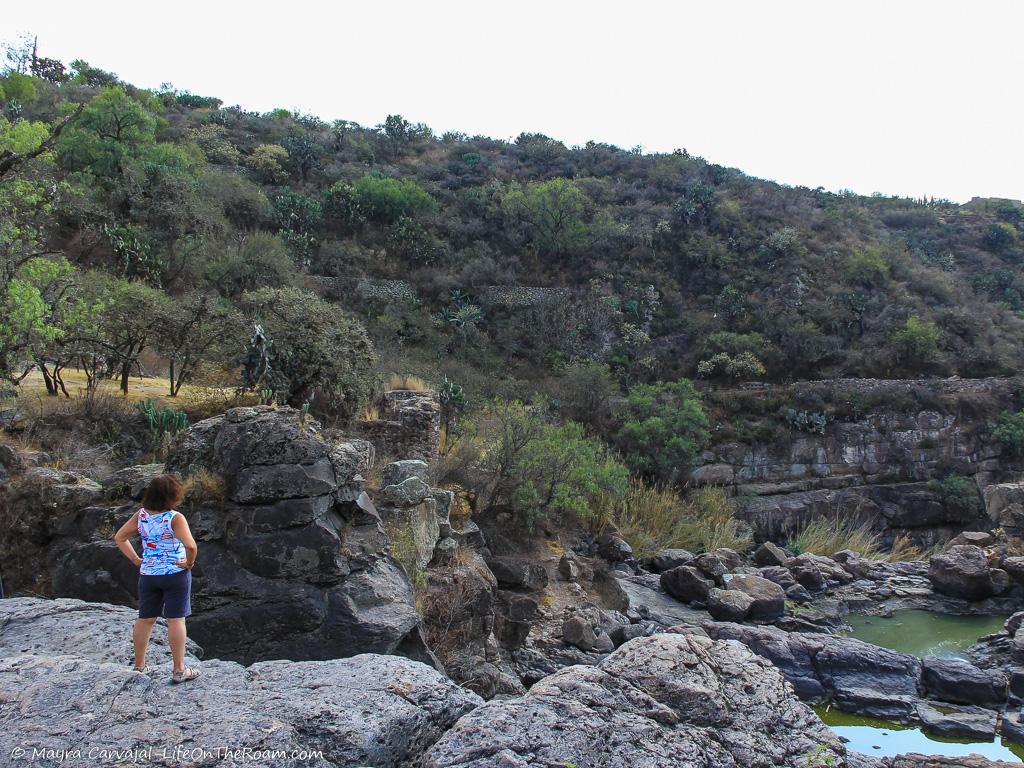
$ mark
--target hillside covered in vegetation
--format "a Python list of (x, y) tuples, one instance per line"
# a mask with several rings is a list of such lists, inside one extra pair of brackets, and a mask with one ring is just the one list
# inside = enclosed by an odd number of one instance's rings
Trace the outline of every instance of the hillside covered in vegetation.
[[(142, 90), (86, 63), (40, 58), (31, 45), (13, 45), (0, 89), (0, 371), (14, 384), (38, 369), (54, 397), (65, 393), (61, 370), (73, 365), (89, 383), (141, 373), (166, 377), (171, 398), (188, 382), (224, 389), (241, 387), (341, 424), (361, 414), (387, 372), (418, 375), (440, 391), (447, 437), (477, 433), (481, 419), (465, 424), (464, 411), (486, 407), (483, 422), (500, 423), (580, 467), (585, 455), (607, 483), (621, 490), (626, 482), (593, 437), (614, 445), (632, 469), (657, 480), (679, 479), (705, 442), (707, 422), (693, 379), (718, 386), (752, 379), (774, 382), (841, 377), (1007, 376), (1014, 373), (1024, 340), (1023, 209), (1014, 201), (977, 199), (966, 205), (786, 187), (687, 154), (646, 154), (595, 142), (572, 148), (541, 134), (521, 134), (513, 143), (451, 132), (440, 136), (395, 114), (373, 128), (279, 109), (263, 115), (170, 87)], [(519, 412), (520, 401), (545, 405)]]

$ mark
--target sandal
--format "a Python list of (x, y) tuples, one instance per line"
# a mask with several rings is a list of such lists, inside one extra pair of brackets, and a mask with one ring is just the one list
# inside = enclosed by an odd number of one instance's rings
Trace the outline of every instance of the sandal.
[(133, 671), (138, 673), (145, 674), (149, 674), (150, 670), (149, 664), (142, 667), (133, 666)]
[(198, 678), (200, 674), (198, 670), (194, 668), (186, 666), (185, 669), (180, 672), (172, 672), (172, 683), (183, 683)]

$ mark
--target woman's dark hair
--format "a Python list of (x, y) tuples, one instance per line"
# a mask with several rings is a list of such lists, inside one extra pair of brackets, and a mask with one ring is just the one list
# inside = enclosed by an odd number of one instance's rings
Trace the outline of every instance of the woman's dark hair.
[(166, 474), (155, 477), (151, 480), (143, 495), (142, 504), (146, 510), (157, 512), (170, 510), (180, 503), (184, 495), (184, 490), (182, 484), (174, 475)]

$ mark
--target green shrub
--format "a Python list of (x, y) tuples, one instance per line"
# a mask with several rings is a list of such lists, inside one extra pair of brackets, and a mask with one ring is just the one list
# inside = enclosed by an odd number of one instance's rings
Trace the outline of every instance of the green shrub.
[(661, 482), (673, 483), (686, 475), (708, 439), (708, 422), (699, 395), (689, 380), (681, 379), (674, 382), (636, 385), (630, 389), (622, 415), (622, 423), (617, 435), (617, 443), (626, 461), (633, 469)]
[(613, 457), (603, 443), (586, 436), (581, 425), (571, 422), (561, 425), (549, 424), (539, 412), (516, 401), (510, 402), (496, 401), (486, 415), (484, 456), (481, 465), (487, 477), (489, 506), (504, 505), (509, 507), (520, 524), (529, 530), (545, 519), (572, 515), (582, 520), (608, 520), (627, 492), (628, 470)]
[(971, 480), (956, 474), (952, 474), (940, 480), (931, 480), (928, 484), (928, 488), (939, 495), (941, 502), (947, 507), (953, 510), (968, 512), (976, 512), (980, 506), (980, 502), (976, 486)]
[(913, 368), (923, 368), (935, 362), (938, 351), (940, 336), (939, 330), (934, 322), (922, 320), (915, 315), (908, 318), (903, 325), (894, 331), (892, 339), (901, 361)]
[(1000, 415), (997, 423), (992, 432), (992, 438), (1003, 446), (1007, 453), (1014, 458), (1024, 458), (1024, 411), (1014, 412), (1004, 412)]
[(367, 175), (355, 182), (353, 190), (360, 209), (369, 220), (387, 224), (395, 223), (402, 217), (414, 218), (419, 215), (433, 212), (436, 208), (436, 203), (429, 193), (411, 179), (402, 179), (380, 178)]

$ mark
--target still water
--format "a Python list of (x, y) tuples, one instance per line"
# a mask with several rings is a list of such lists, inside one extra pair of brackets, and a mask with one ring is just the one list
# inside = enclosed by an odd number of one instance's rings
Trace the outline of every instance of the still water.
[(901, 652), (919, 656), (935, 655), (950, 658), (963, 658), (963, 652), (982, 636), (1002, 630), (1006, 615), (959, 616), (942, 614), (921, 610), (902, 610), (894, 612), (890, 618), (851, 613), (846, 620), (853, 629), (846, 634), (860, 640)]
[(919, 728), (851, 714), (823, 706), (815, 709), (821, 720), (846, 741), (847, 748), (867, 755), (878, 757), (889, 756), (914, 752), (926, 755), (965, 756), (974, 753), (993, 760), (1020, 762), (1024, 757), (1024, 747), (1004, 740), (989, 742), (972, 741), (968, 739), (948, 739), (927, 735)]

